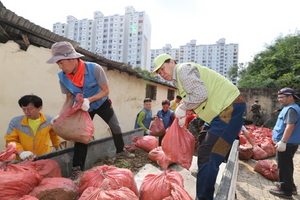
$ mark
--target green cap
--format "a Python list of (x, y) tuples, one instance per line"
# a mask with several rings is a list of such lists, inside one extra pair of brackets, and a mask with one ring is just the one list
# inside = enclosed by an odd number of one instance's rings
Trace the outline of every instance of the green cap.
[(162, 54), (158, 56), (153, 60), (155, 61), (153, 61), (155, 68), (151, 74), (151, 76), (153, 76), (157, 74), (157, 70), (161, 67), (166, 60), (171, 59), (173, 58), (170, 55), (166, 54)]

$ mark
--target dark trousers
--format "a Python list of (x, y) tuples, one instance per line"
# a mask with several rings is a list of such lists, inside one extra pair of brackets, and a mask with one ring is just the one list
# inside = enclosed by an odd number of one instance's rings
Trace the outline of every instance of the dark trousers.
[(212, 121), (209, 126), (211, 126), (201, 144), (198, 150), (198, 169), (196, 189), (197, 193), (197, 198), (200, 200), (212, 200), (214, 192), (214, 187), (217, 176), (219, 170), (219, 166), (222, 162), (230, 149), (232, 144), (236, 138), (239, 132), (244, 121), (243, 114), (246, 109), (246, 105), (244, 101), (232, 104), (216, 117)]
[[(113, 108), (112, 108), (110, 100), (108, 99), (97, 109), (90, 112), (89, 113), (92, 119), (94, 118), (95, 114), (99, 115), (106, 123), (109, 127), (111, 130), (114, 142), (116, 149), (116, 153), (119, 153), (123, 151), (124, 147), (124, 142), (123, 140), (121, 128), (118, 121), (117, 117), (114, 112)], [(75, 142), (74, 146), (73, 167), (81, 166), (80, 167), (83, 172), (85, 163), (87, 153), (88, 145), (83, 143)]]
[(285, 194), (290, 196), (291, 195), (293, 190), (296, 190), (296, 186), (295, 186), (293, 177), (294, 169), (293, 159), (294, 155), (298, 148), (298, 144), (292, 144), (288, 143), (284, 152), (277, 152), (277, 154), (276, 154), (279, 172), (279, 180), (281, 183), (281, 189)]

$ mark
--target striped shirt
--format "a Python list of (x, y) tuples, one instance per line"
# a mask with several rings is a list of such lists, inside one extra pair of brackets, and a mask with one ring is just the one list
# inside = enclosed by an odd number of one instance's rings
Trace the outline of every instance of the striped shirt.
[(181, 107), (184, 110), (191, 110), (196, 108), (203, 102), (208, 98), (208, 95), (206, 87), (200, 77), (199, 71), (195, 65), (187, 64), (182, 64), (180, 69), (179, 72), (179, 77), (177, 77), (176, 68), (177, 70), (178, 65), (175, 66), (173, 70), (173, 74), (172, 81), (174, 85), (174, 86), (178, 88), (178, 83), (177, 79), (179, 78), (185, 91), (187, 92), (189, 98), (183, 99)]

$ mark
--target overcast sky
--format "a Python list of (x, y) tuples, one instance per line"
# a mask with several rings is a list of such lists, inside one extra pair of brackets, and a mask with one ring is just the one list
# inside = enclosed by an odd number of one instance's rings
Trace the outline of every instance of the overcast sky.
[(239, 43), (240, 48), (239, 63), (251, 61), (254, 55), (264, 50), (265, 44), (270, 44), (280, 35), (285, 36), (298, 30), (300, 26), (300, 0), (253, 0), (249, 1), (245, 0), (151, 0), (147, 1), (143, 0), (86, 0), (82, 1), (70, 0), (53, 0), (49, 1), (33, 0), (0, 0), (6, 8), (40, 26), (48, 29), (52, 31), (52, 25), (57, 22), (66, 23), (67, 15), (72, 15), (80, 20), (84, 18), (93, 19), (93, 15), (94, 11), (100, 11), (106, 16), (117, 14), (124, 15), (126, 6), (133, 6), (136, 11), (146, 11), (150, 19), (152, 27), (151, 48), (161, 48), (167, 44), (171, 44), (173, 48), (179, 48), (180, 45), (184, 45), (194, 39), (197, 41), (196, 45), (203, 44), (213, 44), (221, 38), (226, 38), (226, 43)]

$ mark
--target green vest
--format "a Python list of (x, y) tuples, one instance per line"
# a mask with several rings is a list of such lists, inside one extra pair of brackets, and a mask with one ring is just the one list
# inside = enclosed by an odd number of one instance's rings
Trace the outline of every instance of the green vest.
[(206, 67), (199, 65), (195, 63), (183, 63), (178, 65), (176, 71), (177, 75), (178, 87), (178, 92), (180, 96), (184, 99), (188, 98), (187, 92), (185, 91), (179, 78), (179, 70), (182, 65), (193, 65), (197, 67), (200, 75), (200, 77), (204, 84), (207, 90), (208, 96), (207, 100), (201, 103), (194, 111), (198, 114), (200, 118), (209, 123), (226, 108), (238, 97), (240, 93), (237, 87), (231, 83), (228, 79), (214, 71)]

